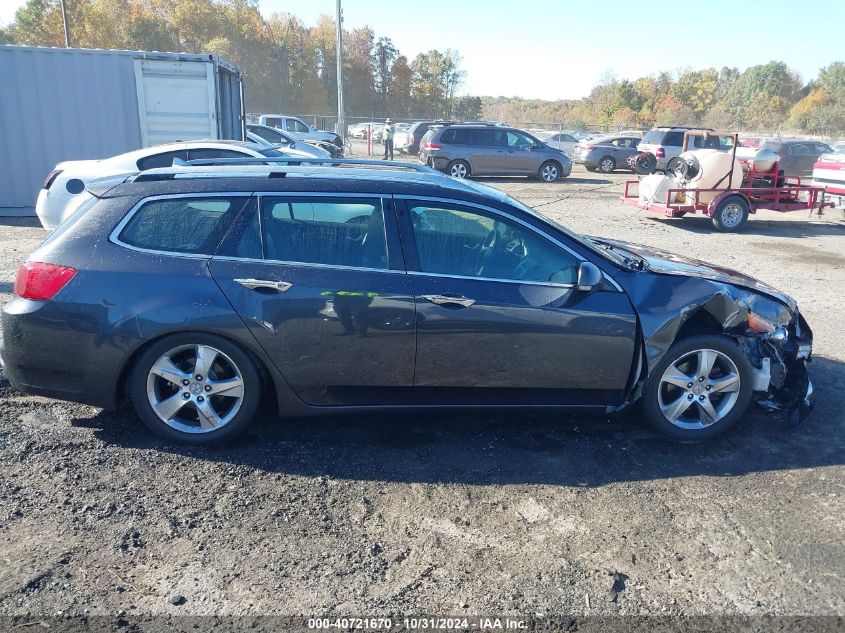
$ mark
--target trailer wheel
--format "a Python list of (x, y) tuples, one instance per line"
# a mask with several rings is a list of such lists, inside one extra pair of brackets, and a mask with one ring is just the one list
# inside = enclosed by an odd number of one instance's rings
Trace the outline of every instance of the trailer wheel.
[(742, 229), (748, 218), (749, 212), (749, 206), (745, 199), (739, 196), (729, 196), (720, 202), (715, 212), (712, 217), (713, 224), (719, 230), (725, 232), (736, 232)]

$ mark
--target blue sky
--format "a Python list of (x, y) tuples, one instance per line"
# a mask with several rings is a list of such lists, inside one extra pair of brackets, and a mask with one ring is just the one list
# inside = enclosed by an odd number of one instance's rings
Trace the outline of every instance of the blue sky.
[[(606, 0), (602, 2), (553, 0), (416, 0), (343, 0), (346, 29), (370, 25), (378, 35), (390, 36), (403, 54), (409, 57), (431, 48), (454, 48), (462, 54), (467, 80), (462, 93), (548, 98), (581, 98), (608, 71), (619, 78), (631, 78), (686, 67), (750, 66), (775, 59), (784, 61), (806, 80), (813, 78), (821, 67), (833, 61), (845, 61), (845, 44), (841, 30), (845, 20), (845, 0), (804, 0), (799, 4), (785, 0), (708, 0), (684, 4), (652, 0)], [(259, 0), (265, 16), (279, 10), (293, 13), (311, 25), (321, 13), (335, 13), (335, 0)], [(0, 23), (8, 23), (24, 0), (0, 0)], [(705, 9), (713, 19), (727, 19), (725, 26), (697, 26)], [(682, 6), (692, 7), (688, 23), (680, 15)]]

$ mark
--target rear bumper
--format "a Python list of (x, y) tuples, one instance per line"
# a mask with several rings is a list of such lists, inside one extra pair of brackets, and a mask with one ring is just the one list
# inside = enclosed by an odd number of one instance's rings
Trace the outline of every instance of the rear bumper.
[(52, 303), (13, 298), (2, 310), (2, 337), (0, 344), (0, 355), (5, 373), (13, 387), (21, 392), (112, 409), (117, 403), (117, 389), (126, 360), (139, 341), (120, 337), (108, 337), (95, 332), (84, 331), (85, 322), (70, 323)]

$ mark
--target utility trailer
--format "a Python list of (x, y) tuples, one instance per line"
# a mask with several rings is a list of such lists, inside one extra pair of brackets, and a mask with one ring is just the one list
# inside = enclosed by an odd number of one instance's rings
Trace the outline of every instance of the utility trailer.
[(71, 160), (100, 159), (145, 147), (173, 141), (196, 139), (244, 139), (242, 79), (238, 68), (213, 54), (199, 54), (1, 45), (0, 50), (0, 128), (4, 131), (0, 148), (0, 215), (34, 215), (34, 206), (42, 181), (58, 162)]
[(726, 137), (732, 140), (729, 167), (711, 187), (689, 187), (689, 179), (695, 178), (696, 162), (679, 157), (670, 162), (665, 178), (671, 179), (684, 185), (660, 189), (660, 195), (643, 200), (639, 192), (640, 180), (626, 180), (621, 202), (626, 205), (641, 208), (668, 217), (675, 218), (699, 212), (711, 217), (717, 229), (728, 232), (740, 231), (749, 216), (761, 208), (782, 212), (805, 210), (821, 215), (824, 208), (834, 207), (833, 202), (825, 200), (825, 188), (814, 184), (804, 184), (798, 176), (785, 177), (779, 167), (779, 157), (773, 154), (771, 159), (759, 162), (752, 157), (738, 159), (742, 169), (741, 185), (732, 185), (737, 162), (738, 134), (731, 132), (715, 132), (690, 130), (685, 133), (682, 154), (687, 151), (690, 136)]

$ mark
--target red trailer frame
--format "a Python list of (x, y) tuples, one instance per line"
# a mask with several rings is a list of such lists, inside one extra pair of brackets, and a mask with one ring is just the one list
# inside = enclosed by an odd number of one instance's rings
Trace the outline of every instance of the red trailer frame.
[[(688, 213), (701, 212), (712, 218), (726, 198), (739, 197), (747, 204), (748, 212), (753, 214), (759, 209), (767, 209), (782, 212), (801, 210), (817, 210), (820, 216), (824, 207), (834, 207), (834, 202), (825, 202), (825, 188), (812, 185), (803, 185), (799, 177), (778, 177), (779, 165), (777, 161), (769, 171), (757, 171), (752, 163), (744, 173), (742, 187), (722, 189), (719, 185), (725, 181), (730, 182), (736, 157), (738, 138), (737, 133), (690, 130), (685, 133), (683, 152), (687, 149), (689, 136), (730, 136), (733, 140), (731, 168), (712, 188), (696, 189), (673, 188), (667, 190), (664, 201), (652, 201), (645, 205), (639, 201), (638, 191), (634, 194), (631, 190), (634, 185), (639, 185), (640, 180), (627, 180), (621, 200), (623, 204), (640, 208), (669, 217), (681, 217)], [(699, 199), (703, 193), (718, 193), (710, 202), (703, 202)]]

